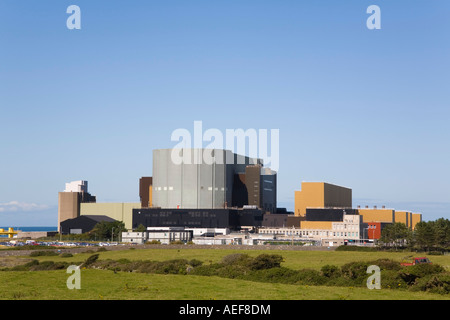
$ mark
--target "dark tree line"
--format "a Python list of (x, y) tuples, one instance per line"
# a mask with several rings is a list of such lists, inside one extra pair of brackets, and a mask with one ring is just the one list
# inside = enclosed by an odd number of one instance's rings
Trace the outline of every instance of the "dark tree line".
[(450, 250), (450, 220), (442, 218), (440, 218), (434, 221), (424, 221), (417, 223), (414, 230), (410, 230), (404, 223), (395, 223), (388, 225), (382, 230), (380, 239), (378, 245), (385, 247), (404, 247), (428, 251), (439, 250)]

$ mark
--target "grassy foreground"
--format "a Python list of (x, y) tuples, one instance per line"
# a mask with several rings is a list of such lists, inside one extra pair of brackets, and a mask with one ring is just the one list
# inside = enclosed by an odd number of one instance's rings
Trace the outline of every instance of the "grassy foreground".
[[(16, 271), (0, 272), (0, 299), (53, 300), (98, 300), (102, 299), (137, 300), (278, 300), (342, 300), (449, 300), (448, 295), (433, 294), (426, 292), (413, 292), (405, 290), (392, 290), (388, 289), (374, 290), (358, 287), (336, 287), (292, 285), (256, 282), (210, 276), (146, 274), (142, 273), (115, 272), (106, 270), (82, 269), (81, 274), (81, 290), (69, 290), (65, 284), (69, 275), (64, 270), (44, 271)], [(113, 259), (144, 260), (162, 261), (174, 259), (198, 259), (206, 264), (220, 261), (223, 257), (233, 253), (244, 253), (254, 256), (264, 253), (281, 254), (284, 258), (283, 266), (293, 269), (309, 268), (318, 270), (326, 264), (342, 265), (354, 261), (364, 261), (385, 258), (401, 261), (409, 259), (413, 254), (402, 252), (358, 252), (318, 251), (292, 251), (176, 248), (150, 248), (144, 249), (109, 251), (100, 253), (99, 260)], [(78, 253), (72, 257), (50, 256), (42, 256), (34, 258), (40, 261), (49, 261), (82, 262), (93, 253)], [(449, 269), (450, 263), (450, 256), (430, 256), (431, 260)], [(23, 260), (30, 257), (14, 257)]]
[(450, 298), (437, 294), (383, 289), (379, 290), (370, 290), (365, 288), (306, 286), (263, 283), (214, 277), (150, 274), (132, 273), (85, 269), (81, 271), (81, 289), (70, 290), (65, 286), (68, 275), (65, 271), (6, 272), (0, 273), (0, 299), (53, 300), (193, 300), (414, 300), (441, 300)]

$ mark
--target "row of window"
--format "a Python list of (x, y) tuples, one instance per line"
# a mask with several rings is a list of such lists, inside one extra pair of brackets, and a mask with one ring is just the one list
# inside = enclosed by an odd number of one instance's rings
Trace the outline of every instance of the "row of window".
[[(158, 191), (168, 191), (166, 190), (173, 191), (174, 189), (174, 187), (172, 186), (166, 187), (166, 186), (164, 187), (153, 187), (153, 190)], [(214, 191), (219, 191), (220, 188), (220, 192), (221, 191), (225, 191), (225, 188), (223, 187), (219, 188), (215, 186)], [(213, 191), (213, 187), (208, 187), (208, 191)], [(205, 188), (202, 185), (201, 189)]]
[(264, 234), (274, 234), (290, 236), (324, 236), (331, 237), (329, 236), (338, 237), (356, 237), (360, 236), (358, 232), (344, 232), (346, 231), (338, 232), (334, 231), (312, 230), (273, 230), (269, 229), (267, 230), (261, 229), (260, 228), (259, 233)]

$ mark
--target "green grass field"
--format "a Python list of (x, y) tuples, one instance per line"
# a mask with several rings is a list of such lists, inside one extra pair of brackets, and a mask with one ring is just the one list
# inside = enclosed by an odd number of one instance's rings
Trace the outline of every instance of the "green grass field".
[[(421, 300), (450, 299), (447, 295), (432, 294), (425, 292), (412, 292), (405, 290), (370, 290), (366, 288), (307, 286), (255, 282), (223, 278), (188, 275), (169, 275), (117, 272), (102, 270), (82, 269), (81, 274), (81, 289), (68, 290), (65, 282), (69, 276), (64, 270), (50, 271), (16, 271), (0, 272), (0, 299), (12, 299), (77, 300), (105, 299), (136, 300), (146, 299), (167, 300), (228, 300), (301, 300), (310, 299), (319, 300), (338, 299), (361, 300)], [(262, 253), (281, 254), (284, 258), (283, 266), (293, 269), (311, 268), (319, 270), (323, 265), (332, 264), (339, 266), (352, 261), (368, 261), (383, 258), (393, 259), (398, 261), (407, 260), (411, 254), (403, 252), (379, 252), (295, 251), (212, 249), (185, 248), (181, 249), (164, 249), (141, 249), (100, 252), (99, 259), (111, 259), (148, 260), (161, 261), (179, 258), (200, 260), (207, 264), (220, 261), (224, 256), (238, 252), (256, 256)], [(49, 260), (53, 261), (82, 262), (93, 253), (79, 253), (72, 257), (46, 256), (32, 258), (41, 261)], [(432, 261), (449, 269), (450, 265), (450, 256), (428, 256)]]
[[(126, 250), (120, 250), (100, 252), (100, 259), (109, 259), (116, 260), (120, 259), (139, 260), (148, 260), (161, 261), (173, 259), (197, 259), (207, 263), (220, 261), (224, 256), (236, 253), (245, 253), (254, 257), (264, 253), (275, 254), (281, 254), (284, 258), (283, 266), (293, 269), (311, 268), (319, 270), (323, 265), (332, 264), (339, 266), (355, 261), (369, 261), (383, 258), (387, 258), (399, 261), (405, 261), (410, 262), (412, 257), (426, 255), (423, 253), (414, 254), (410, 252), (360, 252), (338, 251), (301, 251), (279, 250), (247, 250), (225, 249), (198, 249), (194, 247), (181, 249), (173, 248), (161, 249), (157, 248)], [(83, 261), (93, 253), (80, 253), (68, 258), (64, 258), (56, 256), (45, 256), (35, 258), (41, 261), (49, 260), (54, 261), (70, 261), (72, 262)], [(439, 264), (450, 270), (450, 255), (437, 255), (435, 256), (428, 256), (432, 262)]]

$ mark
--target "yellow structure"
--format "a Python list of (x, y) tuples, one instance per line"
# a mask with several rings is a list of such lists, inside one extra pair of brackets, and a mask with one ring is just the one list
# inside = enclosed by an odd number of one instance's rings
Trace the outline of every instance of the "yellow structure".
[(300, 221), (300, 229), (315, 229), (328, 230), (332, 230), (332, 222), (330, 221)]
[(363, 222), (373, 222), (394, 223), (395, 221), (395, 211), (394, 209), (390, 209), (382, 208), (381, 209), (375, 208), (358, 208), (358, 212), (363, 218)]
[(411, 213), (411, 226), (412, 230), (414, 230), (417, 223), (421, 222), (422, 220), (422, 214), (418, 213)]
[(403, 223), (409, 228), (411, 228), (411, 215), (412, 213), (408, 211), (397, 211), (396, 209), (395, 214), (395, 222), (399, 222)]
[(132, 229), (132, 209), (141, 209), (141, 203), (80, 203), (80, 215), (102, 215), (107, 216), (113, 219), (124, 222), (126, 228), (130, 230)]
[(302, 182), (301, 187), (301, 191), (295, 191), (295, 215), (304, 217), (306, 214), (306, 208), (352, 208), (352, 190), (348, 188), (343, 187), (323, 182)]
[(376, 222), (393, 223), (398, 222), (403, 223), (410, 229), (414, 230), (417, 223), (422, 221), (422, 214), (417, 213), (413, 213), (409, 211), (389, 209), (381, 208), (383, 209), (371, 208), (366, 208), (362, 209), (358, 208), (358, 213), (362, 216), (365, 223), (370, 222)]
[(0, 235), (8, 235), (8, 238), (13, 238), (13, 236), (18, 234), (18, 231), (16, 231), (12, 228), (8, 228), (8, 231), (6, 231), (2, 228), (0, 228)]

